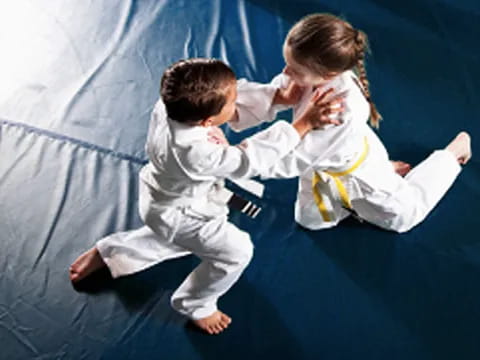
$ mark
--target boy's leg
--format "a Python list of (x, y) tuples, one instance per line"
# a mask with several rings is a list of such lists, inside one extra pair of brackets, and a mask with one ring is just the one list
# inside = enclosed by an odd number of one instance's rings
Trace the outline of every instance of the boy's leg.
[(168, 242), (147, 226), (144, 226), (139, 229), (125, 232), (115, 233), (97, 242), (96, 246), (104, 262), (105, 262), (114, 278), (135, 273), (150, 267), (166, 260), (180, 257), (191, 254), (190, 252), (174, 244)]
[(195, 324), (210, 333), (218, 333), (226, 328), (231, 320), (228, 316), (218, 311), (217, 306), (217, 299), (227, 291), (238, 279), (243, 271), (250, 261), (253, 254), (253, 247), (248, 234), (240, 230), (224, 219), (215, 219), (205, 223), (194, 232), (185, 233), (174, 241), (182, 247), (188, 248), (191, 252), (200, 257), (202, 261), (198, 266), (185, 280), (172, 296), (172, 305), (176, 310), (192, 319)]
[(144, 226), (138, 229), (130, 231), (114, 233), (98, 241), (96, 245), (78, 258), (72, 265), (70, 269), (70, 277), (73, 282), (79, 281), (98, 269), (106, 265), (114, 278), (135, 273), (166, 260), (183, 256), (190, 254), (190, 252), (176, 245), (167, 242), (154, 232), (148, 226)]
[(96, 247), (95, 246), (90, 249), (78, 257), (72, 264), (69, 269), (69, 274), (71, 282), (78, 282), (92, 273), (100, 269), (106, 265), (102, 259)]

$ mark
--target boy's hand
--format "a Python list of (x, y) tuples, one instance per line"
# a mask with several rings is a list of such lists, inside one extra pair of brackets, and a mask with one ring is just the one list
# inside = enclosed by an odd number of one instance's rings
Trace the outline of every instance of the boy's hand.
[(300, 100), (303, 94), (305, 88), (300, 86), (292, 80), (290, 80), (286, 88), (279, 88), (276, 92), (271, 105), (293, 105), (297, 104)]
[(209, 129), (208, 136), (208, 141), (217, 144), (225, 145), (229, 146), (229, 143), (224, 134), (221, 128), (217, 127), (218, 126), (214, 126)]
[(343, 102), (345, 94), (338, 94), (332, 97), (334, 90), (331, 88), (321, 93), (319, 89), (315, 91), (303, 113), (296, 119), (292, 125), (296, 128), (302, 138), (308, 131), (322, 127), (329, 124), (340, 125), (342, 122), (338, 119), (337, 115), (344, 111)]

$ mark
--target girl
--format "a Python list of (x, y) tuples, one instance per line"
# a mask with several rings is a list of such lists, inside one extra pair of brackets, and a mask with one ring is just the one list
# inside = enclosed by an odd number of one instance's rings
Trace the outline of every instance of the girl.
[[(354, 28), (346, 21), (329, 14), (313, 14), (302, 19), (290, 29), (284, 44), (283, 53), (286, 63), (283, 73), (274, 79), (270, 87), (265, 86), (264, 94), (275, 94), (273, 88), (290, 83), (291, 94), (282, 100), (263, 101), (261, 96), (251, 96), (253, 86), (258, 93), (258, 84), (239, 83), (237, 106), (240, 121), (231, 122), (231, 126), (238, 130), (259, 123), (259, 115), (269, 114), (272, 120), (278, 107), (270, 105), (276, 103), (293, 104), (294, 118), (304, 110), (314, 89), (335, 88), (335, 93), (343, 96), (344, 111), (339, 115), (342, 125), (328, 125), (309, 133), (295, 149), (269, 169), (264, 169), (262, 175), (266, 177), (290, 177), (299, 176), (299, 187), (295, 208), (295, 219), (302, 226), (314, 230), (332, 227), (351, 214), (385, 229), (400, 232), (408, 231), (423, 220), (451, 186), (461, 169), (460, 164), (466, 164), (471, 155), (469, 134), (462, 132), (444, 149), (435, 151), (411, 171), (406, 164), (391, 164), (385, 146), (367, 124), (368, 118), (372, 126), (377, 127), (381, 118), (371, 98), (364, 62), (368, 45), (365, 33)], [(401, 173), (409, 173), (402, 178)], [(294, 88), (291, 81), (297, 84)]]

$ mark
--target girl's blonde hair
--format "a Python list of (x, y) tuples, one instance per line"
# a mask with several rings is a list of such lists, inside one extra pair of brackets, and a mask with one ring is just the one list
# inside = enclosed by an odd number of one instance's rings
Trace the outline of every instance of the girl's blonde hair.
[(305, 17), (295, 24), (289, 32), (286, 39), (286, 44), (290, 49), (293, 59), (298, 63), (310, 69), (315, 73), (321, 76), (325, 76), (331, 73), (339, 73), (347, 70), (354, 69), (359, 77), (361, 89), (370, 105), (370, 124), (377, 129), (382, 118), (371, 98), (365, 64), (365, 54), (369, 49), (367, 36), (364, 32), (356, 29), (349, 23), (331, 14), (313, 14)]

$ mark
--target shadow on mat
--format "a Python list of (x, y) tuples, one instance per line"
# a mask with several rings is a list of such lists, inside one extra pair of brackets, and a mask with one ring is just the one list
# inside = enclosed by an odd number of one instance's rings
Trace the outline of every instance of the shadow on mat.
[[(480, 301), (480, 291), (476, 285), (480, 272), (480, 266), (467, 263), (461, 253), (440, 254), (413, 241), (407, 241), (409, 234), (396, 235), (370, 229), (355, 231), (352, 237), (322, 240), (318, 232), (309, 232), (308, 236), (313, 240), (316, 247), (338, 265), (350, 280), (366, 291), (373, 300), (382, 302), (389, 311), (391, 317), (408, 328), (425, 346), (435, 359), (476, 358), (480, 357), (480, 347), (474, 334), (478, 334), (480, 316), (477, 305)], [(476, 259), (480, 258), (478, 251)]]
[(191, 323), (187, 323), (188, 330), (187, 335), (192, 344), (200, 355), (205, 359), (227, 359), (231, 360), (260, 359), (300, 359), (305, 358), (303, 351), (288, 328), (288, 324), (283, 323), (280, 315), (266, 298), (245, 279), (241, 279), (225, 296), (220, 299), (219, 308), (232, 317), (232, 322), (228, 329), (218, 335), (208, 335), (194, 327)]

